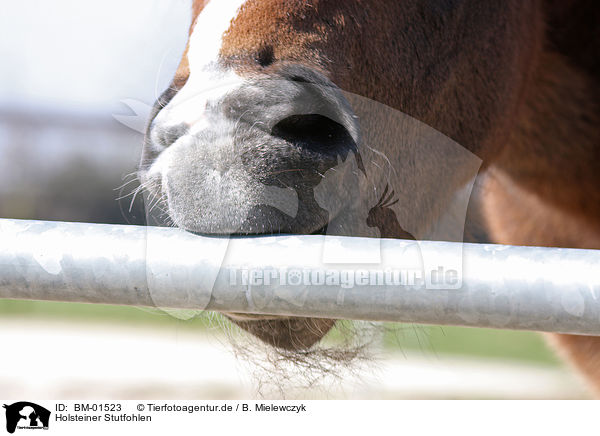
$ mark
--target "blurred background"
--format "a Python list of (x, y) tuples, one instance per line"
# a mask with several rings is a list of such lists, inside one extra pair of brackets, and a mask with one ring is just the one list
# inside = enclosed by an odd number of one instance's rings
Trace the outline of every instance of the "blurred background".
[[(451, 327), (402, 325), (380, 334), (372, 346), (378, 360), (360, 374), (354, 373), (318, 387), (297, 390), (292, 380), (283, 391), (262, 392), (251, 362), (239, 361), (223, 334), (223, 324), (208, 314), (186, 321), (156, 311), (112, 306), (0, 300), (0, 338), (5, 350), (0, 366), (0, 398), (60, 399), (65, 398), (250, 398), (255, 396), (307, 398), (588, 398), (584, 385), (554, 357), (539, 334)], [(134, 175), (141, 151), (143, 121), (148, 109), (170, 81), (185, 45), (190, 17), (190, 0), (108, 0), (93, 3), (65, 0), (11, 2), (0, 0), (0, 199), (0, 217), (144, 225), (143, 200), (129, 195), (137, 186)]]

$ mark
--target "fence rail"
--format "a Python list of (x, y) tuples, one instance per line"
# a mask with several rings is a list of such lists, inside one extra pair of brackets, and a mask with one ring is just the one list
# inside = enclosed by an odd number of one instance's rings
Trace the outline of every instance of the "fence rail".
[[(199, 236), (176, 229), (166, 228), (0, 219), (0, 298), (113, 304), (273, 315), (423, 323), (557, 332), (600, 336), (600, 250), (590, 250), (421, 241), (380, 240), (316, 235), (308, 236), (270, 236), (231, 238)], [(425, 263), (440, 266), (434, 273), (444, 275), (443, 266), (450, 264), (460, 269), (451, 273), (451, 287), (427, 283), (428, 272), (418, 273)], [(348, 255), (363, 259), (361, 264), (335, 261), (324, 262), (326, 247), (335, 247)], [(365, 258), (380, 258), (379, 263), (368, 263)]]

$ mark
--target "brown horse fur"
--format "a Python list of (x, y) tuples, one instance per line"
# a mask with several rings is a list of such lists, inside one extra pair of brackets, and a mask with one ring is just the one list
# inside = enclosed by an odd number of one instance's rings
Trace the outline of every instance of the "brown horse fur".
[[(600, 3), (590, 0), (502, 0), (483, 2), (475, 0), (446, 0), (435, 2), (385, 0), (369, 1), (310, 0), (247, 0), (222, 38), (220, 61), (242, 75), (267, 74), (281, 63), (296, 62), (318, 70), (342, 89), (378, 101), (418, 119), (440, 131), (483, 158), (485, 174), (483, 212), (492, 239), (497, 243), (592, 248), (600, 248), (600, 110), (598, 106), (600, 69)], [(309, 347), (333, 325), (327, 320), (310, 321), (304, 329), (296, 318), (285, 321), (264, 321), (265, 329), (256, 324), (241, 322), (242, 326), (275, 345), (286, 346), (289, 341)], [(600, 338), (564, 335), (548, 336), (600, 391)], [(172, 85), (180, 89), (189, 75), (186, 50)], [(301, 335), (281, 342), (277, 335), (280, 329), (295, 329)], [(194, 19), (201, 13), (206, 1), (196, 0), (193, 9)], [(389, 156), (395, 156), (393, 149), (382, 150)], [(301, 338), (308, 330), (314, 336)]]

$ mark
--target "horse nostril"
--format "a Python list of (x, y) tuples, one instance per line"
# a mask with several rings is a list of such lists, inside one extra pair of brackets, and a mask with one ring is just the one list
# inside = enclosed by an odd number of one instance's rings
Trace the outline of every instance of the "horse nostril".
[(305, 114), (303, 115), (293, 115), (283, 119), (273, 126), (271, 133), (272, 136), (280, 138), (301, 148), (323, 153), (338, 151), (340, 147), (345, 147), (351, 149), (356, 149), (356, 145), (352, 137), (346, 128), (339, 123), (325, 116), (318, 114)]
[(266, 67), (272, 64), (275, 59), (273, 47), (269, 45), (260, 48), (258, 52), (255, 57), (257, 63), (262, 67)]
[(166, 126), (156, 125), (152, 128), (152, 138), (153, 142), (165, 148), (168, 147), (174, 143), (181, 137), (185, 135), (188, 131), (189, 127), (187, 123), (179, 123), (181, 124), (170, 125)]

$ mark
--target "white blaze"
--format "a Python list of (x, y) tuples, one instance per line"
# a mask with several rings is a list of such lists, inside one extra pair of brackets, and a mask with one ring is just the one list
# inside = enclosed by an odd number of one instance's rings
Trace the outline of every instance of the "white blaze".
[(211, 64), (217, 61), (222, 41), (223, 34), (229, 29), (231, 23), (236, 17), (241, 6), (247, 0), (212, 0), (207, 4), (199, 15), (189, 41), (188, 61), (192, 72), (196, 69), (202, 69)]
[(194, 26), (189, 42), (189, 49), (187, 54), (190, 71), (190, 75), (185, 85), (176, 95), (162, 112), (163, 123), (170, 124), (178, 124), (184, 121), (191, 126), (190, 133), (206, 127), (202, 116), (207, 102), (217, 100), (227, 93), (241, 84), (242, 79), (231, 71), (225, 71), (218, 67), (218, 59), (224, 33), (228, 30), (232, 22), (236, 17), (240, 8), (246, 0), (212, 0), (204, 8), (199, 15)]

